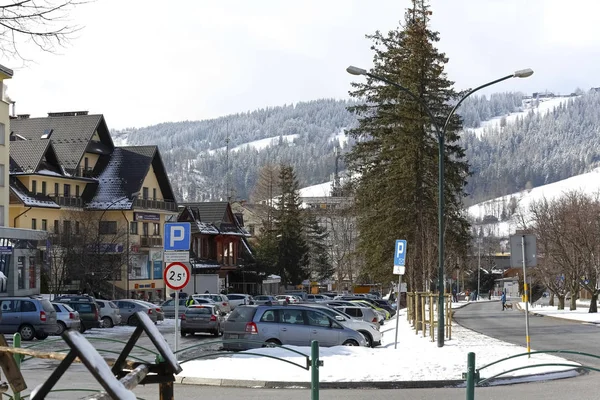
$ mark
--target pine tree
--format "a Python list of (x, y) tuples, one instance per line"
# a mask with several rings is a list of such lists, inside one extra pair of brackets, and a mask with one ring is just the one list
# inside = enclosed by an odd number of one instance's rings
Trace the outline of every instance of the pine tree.
[(314, 280), (320, 281), (328, 279), (332, 277), (334, 273), (334, 269), (332, 265), (327, 246), (328, 234), (326, 227), (320, 225), (315, 213), (308, 212), (306, 216), (306, 239), (309, 251), (308, 268), (311, 274), (311, 279)]
[[(366, 274), (377, 282), (386, 283), (392, 279), (392, 259), (395, 239), (408, 239), (407, 264), (407, 278), (410, 290), (423, 289), (434, 280), (437, 261), (437, 247), (438, 145), (436, 133), (424, 108), (406, 93), (368, 77), (365, 83), (352, 83), (354, 89), (349, 95), (366, 102), (349, 108), (359, 116), (359, 125), (349, 133), (358, 142), (347, 158), (348, 165), (358, 177), (355, 201), (358, 212), (359, 250), (365, 259)], [(442, 126), (458, 96), (443, 70), (448, 58), (433, 46), (439, 39), (439, 33), (429, 30), (429, 8), (424, 0), (413, 0), (413, 6), (406, 11), (404, 26), (385, 35), (378, 31), (367, 37), (373, 40), (374, 62), (372, 73), (398, 83), (409, 90), (428, 105), (438, 125)], [(457, 145), (460, 120), (458, 116), (451, 120), (446, 133), (445, 158), (445, 220), (446, 254), (455, 260), (458, 255), (465, 254), (468, 237), (468, 224), (460, 213), (460, 204), (468, 168), (462, 148)]]
[(281, 165), (279, 178), (281, 194), (274, 215), (274, 232), (276, 235), (278, 247), (278, 254), (277, 269), (284, 285), (298, 285), (308, 277), (307, 267), (308, 259), (308, 248), (305, 240), (303, 219), (299, 194), (299, 184), (292, 166), (288, 165)]

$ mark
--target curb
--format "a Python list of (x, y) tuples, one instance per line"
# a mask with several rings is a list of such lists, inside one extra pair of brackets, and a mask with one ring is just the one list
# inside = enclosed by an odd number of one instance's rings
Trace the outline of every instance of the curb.
[[(439, 388), (464, 388), (466, 385), (465, 380), (439, 380), (437, 381), (394, 381), (338, 382), (320, 382), (319, 389), (416, 389)], [(227, 387), (248, 388), (289, 389), (311, 389), (311, 382), (292, 382), (270, 381), (225, 379), (204, 378), (194, 377), (176, 377), (175, 383), (189, 385)], [(588, 371), (582, 368), (576, 368), (571, 370), (566, 370), (539, 374), (518, 376), (514, 377), (497, 378), (479, 387), (507, 385), (512, 384), (564, 379), (575, 377), (588, 373)]]

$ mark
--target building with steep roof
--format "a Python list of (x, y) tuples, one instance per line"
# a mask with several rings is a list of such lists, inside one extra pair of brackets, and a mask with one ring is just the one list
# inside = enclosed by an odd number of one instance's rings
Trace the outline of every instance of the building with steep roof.
[(153, 300), (165, 298), (162, 255), (164, 223), (176, 219), (178, 210), (173, 191), (157, 146), (139, 146), (115, 147), (103, 114), (89, 115), (86, 111), (50, 113), (44, 118), (29, 118), (28, 114), (11, 120), (9, 169), (10, 177), (10, 226), (49, 232), (49, 244), (44, 252), (49, 290), (56, 292), (92, 292), (109, 297), (140, 297)]

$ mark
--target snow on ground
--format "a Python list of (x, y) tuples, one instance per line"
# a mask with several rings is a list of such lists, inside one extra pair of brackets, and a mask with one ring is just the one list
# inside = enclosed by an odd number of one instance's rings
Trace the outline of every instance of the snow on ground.
[[(498, 204), (504, 203), (509, 204), (511, 197), (517, 198), (518, 207), (518, 213), (522, 213), (525, 217), (525, 221), (529, 221), (529, 208), (532, 203), (544, 199), (551, 200), (559, 197), (570, 191), (580, 191), (584, 193), (591, 194), (597, 193), (600, 189), (600, 168), (596, 168), (590, 172), (565, 179), (560, 181), (534, 188), (531, 190), (508, 195), (477, 204), (468, 208), (468, 214), (474, 218), (481, 219), (486, 215), (493, 215), (493, 210), (498, 208)], [(497, 223), (492, 225), (496, 228), (498, 236), (507, 236), (515, 231), (519, 225), (513, 221)]]
[[(534, 303), (534, 305), (529, 307), (530, 313), (534, 313), (552, 317), (565, 319), (569, 320), (600, 324), (600, 313), (588, 313), (589, 303), (587, 305), (578, 303), (577, 305), (577, 309), (573, 311), (569, 310), (569, 302), (565, 300), (565, 310), (558, 310), (557, 306), (538, 305)], [(525, 311), (525, 303), (522, 302), (518, 305)], [(554, 302), (559, 302), (556, 298)]]
[[(470, 351), (475, 353), (478, 368), (486, 364), (508, 356), (526, 352), (523, 347), (510, 344), (470, 331), (455, 324), (452, 325), (452, 340), (445, 342), (444, 348), (438, 348), (435, 342), (414, 333), (406, 319), (405, 311), (401, 311), (399, 323), (399, 338), (398, 348), (394, 350), (395, 318), (389, 321), (380, 328), (384, 334), (382, 346), (375, 348), (351, 347), (339, 346), (320, 349), (320, 359), (324, 361), (324, 366), (320, 368), (320, 382), (393, 381), (459, 380), (466, 371), (467, 355)], [(284, 362), (239, 352), (232, 356), (208, 360), (197, 360), (182, 364), (183, 371), (178, 377), (198, 377), (202, 378), (271, 381), (304, 382), (310, 381), (310, 372)], [(547, 355), (535, 355), (530, 358), (521, 357), (498, 364), (482, 371), (482, 377), (488, 377), (500, 372), (521, 366), (553, 362), (565, 362), (563, 358)], [(305, 365), (305, 358), (280, 348), (259, 348), (251, 352), (281, 357), (301, 365)], [(562, 371), (565, 367), (541, 367), (512, 372), (506, 376), (517, 376)], [(310, 348), (290, 346), (306, 355), (310, 355)]]
[[(538, 113), (542, 116), (553, 110), (554, 108), (566, 103), (570, 100), (575, 98), (578, 96), (573, 96), (571, 97), (556, 97), (540, 98), (538, 106), (530, 106), (524, 109), (524, 111), (512, 113), (504, 116), (507, 124), (515, 123), (518, 117), (525, 117), (532, 109), (534, 113)], [(474, 133), (479, 137), (483, 134), (485, 134), (500, 126), (500, 122), (503, 116), (500, 116), (481, 122), (481, 127), (472, 129), (468, 128), (467, 130)]]
[[(289, 135), (276, 136), (245, 143), (241, 145), (231, 148), (230, 151), (235, 152), (248, 148), (252, 148), (258, 151), (262, 150), (270, 146), (275, 146), (279, 143), (280, 139), (284, 142), (288, 143), (292, 143), (295, 139), (299, 137), (299, 134), (295, 134)], [(221, 147), (214, 150), (208, 150), (207, 152), (212, 155), (216, 152), (221, 151), (226, 151), (226, 147)]]
[(337, 140), (339, 144), (342, 148), (346, 146), (348, 143), (348, 137), (345, 133), (346, 128), (342, 128), (338, 133), (334, 135), (331, 139), (332, 142)]

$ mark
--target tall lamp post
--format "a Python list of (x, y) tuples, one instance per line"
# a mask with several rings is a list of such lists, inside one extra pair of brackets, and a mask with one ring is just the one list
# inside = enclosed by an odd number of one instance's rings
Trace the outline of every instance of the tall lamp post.
[[(139, 195), (139, 192), (135, 192), (128, 196), (123, 196), (111, 202), (108, 206), (104, 208), (99, 218), (98, 225), (99, 223), (98, 231), (100, 236), (100, 225), (102, 221), (103, 216), (113, 205), (119, 202), (124, 200), (128, 200)], [(126, 278), (127, 284), (127, 292), (129, 292), (129, 232), (130, 228), (128, 219), (125, 217), (127, 224), (126, 230), (127, 238), (127, 248), (126, 252), (127, 256), (127, 274)], [(115, 284), (113, 279), (113, 300), (115, 297)]]
[(444, 159), (445, 135), (449, 122), (459, 106), (468, 97), (479, 90), (511, 78), (525, 78), (530, 76), (534, 73), (532, 69), (523, 69), (472, 89), (461, 98), (452, 109), (446, 118), (444, 125), (440, 127), (431, 111), (425, 102), (408, 89), (386, 78), (369, 73), (367, 70), (353, 66), (350, 66), (345, 70), (352, 75), (364, 75), (376, 80), (389, 84), (406, 93), (421, 105), (428, 115), (435, 129), (438, 142), (438, 221), (438, 286), (439, 295), (438, 300), (438, 322), (437, 343), (438, 347), (443, 347), (444, 343), (444, 232)]

